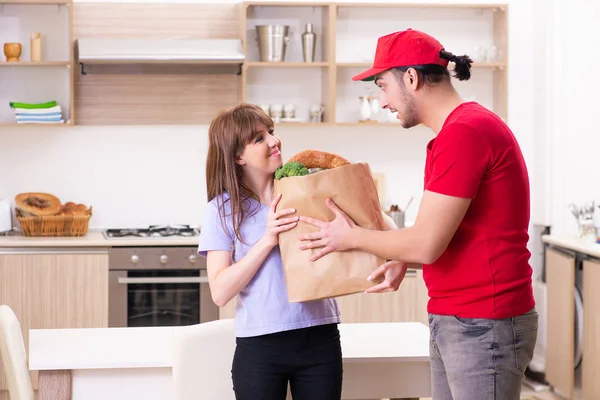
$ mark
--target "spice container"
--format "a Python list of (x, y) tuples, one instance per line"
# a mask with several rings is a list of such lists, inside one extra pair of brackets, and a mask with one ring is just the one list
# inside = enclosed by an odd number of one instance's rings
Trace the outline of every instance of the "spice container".
[(41, 60), (41, 33), (37, 32), (35, 32), (31, 34), (30, 45), (30, 60), (33, 62), (40, 62)]

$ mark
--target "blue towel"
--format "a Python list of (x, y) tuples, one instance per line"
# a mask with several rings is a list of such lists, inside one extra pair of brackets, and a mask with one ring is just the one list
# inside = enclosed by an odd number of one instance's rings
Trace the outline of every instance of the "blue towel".
[(17, 121), (20, 122), (40, 121), (47, 122), (58, 122), (62, 120), (61, 116), (58, 116), (54, 117), (44, 117), (40, 118), (32, 117), (17, 117)]
[(41, 117), (50, 117), (61, 116), (61, 113), (59, 112), (53, 112), (49, 113), (16, 113), (16, 115), (17, 117), (22, 116)]

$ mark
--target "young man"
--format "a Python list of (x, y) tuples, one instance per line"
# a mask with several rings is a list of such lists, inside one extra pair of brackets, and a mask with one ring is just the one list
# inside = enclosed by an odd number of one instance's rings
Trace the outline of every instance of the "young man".
[(455, 63), (454, 76), (460, 80), (470, 79), (471, 58), (448, 53), (437, 40), (424, 33), (409, 29), (379, 38), (373, 67), (352, 79), (357, 80), (374, 80), (381, 90), (381, 106), (395, 112), (405, 129), (422, 124), (432, 129), (436, 136), (427, 146), (424, 192), (413, 227), (391, 231), (371, 231), (359, 227), (329, 199), (327, 203), (336, 216), (331, 223), (301, 216), (301, 220), (320, 228), (317, 232), (300, 237), (302, 249), (317, 249), (313, 261), (333, 251), (359, 249), (392, 260), (378, 269), (369, 279), (384, 275), (385, 281), (368, 291), (377, 292), (398, 289), (408, 263), (422, 264), (425, 282), (429, 293), (430, 351), (434, 400), (518, 399), (525, 370), (532, 357), (538, 329), (531, 279), (532, 271), (528, 260), (529, 186), (527, 169), (517, 141), (508, 127), (499, 117), (475, 102), (464, 102), (453, 87), (447, 67), (450, 60)]

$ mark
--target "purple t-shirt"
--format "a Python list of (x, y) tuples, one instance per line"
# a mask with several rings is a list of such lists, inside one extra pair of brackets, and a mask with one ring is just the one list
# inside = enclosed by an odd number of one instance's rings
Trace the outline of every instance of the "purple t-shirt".
[[(340, 314), (335, 299), (328, 299), (294, 303), (288, 301), (284, 272), (279, 246), (275, 246), (250, 282), (236, 297), (235, 332), (236, 337), (249, 337), (324, 324), (340, 322)], [(266, 228), (266, 219), (269, 207), (249, 199), (251, 210), (260, 208), (254, 215), (244, 220), (241, 226), (241, 235), (245, 244), (236, 239), (231, 222), (229, 202), (225, 202), (226, 230), (224, 230), (217, 210), (217, 200), (213, 199), (208, 204), (200, 236), (198, 254), (205, 257), (208, 251), (233, 251), (233, 261), (237, 262), (244, 257), (252, 246), (264, 235)], [(223, 198), (228, 199), (226, 193)]]

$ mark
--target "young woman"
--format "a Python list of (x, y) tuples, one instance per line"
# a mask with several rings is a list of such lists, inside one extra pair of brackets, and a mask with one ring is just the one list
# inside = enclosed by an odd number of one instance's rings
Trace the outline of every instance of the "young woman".
[(337, 327), (340, 317), (336, 301), (331, 299), (297, 303), (288, 302), (284, 272), (278, 244), (278, 233), (295, 228), (298, 220), (291, 209), (278, 210), (277, 206), (281, 196), (273, 193), (275, 171), (282, 165), (281, 142), (274, 134), (274, 124), (270, 117), (258, 106), (242, 104), (218, 115), (212, 122), (209, 129), (209, 146), (206, 169), (208, 204), (200, 238), (199, 254), (207, 257), (208, 278), (213, 301), (221, 307), (236, 297), (235, 333), (237, 342), (232, 368), (233, 389), (238, 400), (285, 400), (288, 383), (294, 400), (339, 400), (341, 396), (342, 374), (342, 359), (339, 332)]

